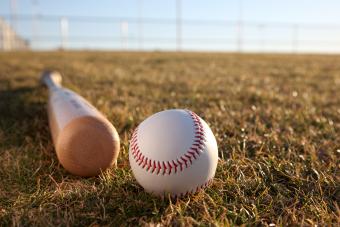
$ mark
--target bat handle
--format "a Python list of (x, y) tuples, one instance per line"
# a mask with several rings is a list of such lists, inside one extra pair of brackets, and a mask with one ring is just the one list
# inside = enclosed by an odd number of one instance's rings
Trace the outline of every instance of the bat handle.
[(42, 74), (41, 79), (42, 83), (46, 85), (51, 91), (57, 90), (57, 89), (61, 88), (61, 84), (62, 78), (61, 74), (57, 71), (44, 71)]

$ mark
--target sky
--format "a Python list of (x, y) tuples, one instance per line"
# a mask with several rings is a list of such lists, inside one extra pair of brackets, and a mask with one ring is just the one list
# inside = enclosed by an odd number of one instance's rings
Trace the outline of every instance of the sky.
[[(263, 52), (287, 51), (314, 52), (325, 52), (340, 51), (340, 0), (212, 0), (208, 1), (200, 0), (179, 0), (181, 7), (181, 15), (180, 44), (176, 43), (177, 39), (176, 14), (176, 0), (71, 0), (16, 0), (16, 12), (18, 16), (14, 26), (19, 34), (30, 41), (32, 47), (36, 49), (52, 49), (62, 46), (72, 49), (113, 49), (152, 50), (156, 49), (173, 50), (180, 48), (184, 50), (232, 51), (237, 50)], [(10, 23), (11, 5), (11, 0), (0, 0), (0, 14)], [(31, 15), (38, 15), (56, 16), (51, 18), (35, 19)], [(64, 16), (66, 21), (62, 32), (59, 16)], [(26, 15), (29, 17), (23, 17), (19, 15)], [(143, 18), (141, 24), (139, 18)]]

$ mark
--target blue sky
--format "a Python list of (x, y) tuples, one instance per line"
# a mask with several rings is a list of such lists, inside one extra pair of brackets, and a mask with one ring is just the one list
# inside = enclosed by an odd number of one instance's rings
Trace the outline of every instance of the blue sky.
[[(296, 47), (301, 51), (339, 51), (334, 46), (340, 46), (340, 1), (336, 0), (243, 0), (241, 4), (239, 0), (212, 0), (208, 1), (198, 0), (182, 0), (182, 20), (204, 20), (233, 21), (237, 22), (240, 18), (240, 8), (242, 4), (242, 21), (253, 23), (257, 26), (248, 26), (244, 24), (242, 28), (242, 50), (247, 51), (290, 51)], [(143, 17), (152, 18), (176, 19), (176, 0), (76, 0), (16, 0), (17, 14), (30, 15), (36, 13), (47, 15), (69, 16), (118, 17), (137, 17), (142, 13)], [(129, 30), (122, 35), (121, 24), (117, 22), (96, 23), (73, 21), (69, 19), (67, 48), (100, 48), (119, 49), (123, 48), (140, 49), (140, 28), (137, 23), (127, 21)], [(208, 23), (191, 25), (183, 23), (182, 28), (182, 48), (190, 50), (236, 50), (238, 46), (239, 29), (238, 24), (233, 25)], [(30, 40), (34, 48), (44, 49), (54, 48), (60, 46), (60, 29), (59, 20), (49, 21), (18, 20), (17, 25), (18, 33)], [(143, 23), (143, 49), (176, 49), (176, 23), (156, 24)], [(0, 15), (10, 15), (10, 0), (0, 0)], [(312, 25), (305, 29), (304, 25)], [(329, 29), (325, 25), (333, 25)], [(284, 23), (281, 27), (277, 22)], [(36, 2), (35, 8), (32, 2)]]

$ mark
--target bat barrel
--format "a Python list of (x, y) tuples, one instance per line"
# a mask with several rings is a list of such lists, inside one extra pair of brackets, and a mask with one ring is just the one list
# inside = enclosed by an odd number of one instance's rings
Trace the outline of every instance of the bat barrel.
[(100, 174), (100, 172), (105, 170), (110, 167), (117, 158), (120, 144), (119, 143), (119, 136), (115, 129), (106, 120), (90, 116), (83, 116), (72, 121), (61, 131), (56, 143), (56, 149), (58, 158), (63, 167), (73, 174), (81, 176), (94, 176)]

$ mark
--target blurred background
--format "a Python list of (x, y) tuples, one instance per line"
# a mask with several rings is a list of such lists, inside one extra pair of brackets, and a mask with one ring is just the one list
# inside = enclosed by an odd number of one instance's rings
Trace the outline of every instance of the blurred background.
[(0, 51), (25, 50), (32, 50), (36, 51), (61, 49), (74, 50), (165, 51), (219, 51), (224, 52), (317, 53), (340, 53), (340, 0), (287, 0), (283, 1), (255, 0), (161, 0), (103, 0), (99, 1), (91, 0), (0, 0)]

